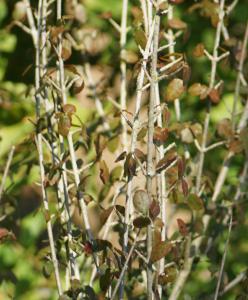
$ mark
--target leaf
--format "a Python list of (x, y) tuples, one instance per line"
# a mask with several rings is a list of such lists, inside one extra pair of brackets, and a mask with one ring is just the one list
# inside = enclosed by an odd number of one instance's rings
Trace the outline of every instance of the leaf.
[(23, 1), (19, 1), (15, 3), (14, 9), (12, 14), (12, 18), (17, 21), (23, 21), (25, 19), (27, 10), (26, 5)]
[(82, 76), (81, 76), (74, 82), (72, 90), (74, 94), (78, 94), (83, 90), (85, 85), (84, 80)]
[(193, 56), (197, 57), (201, 57), (204, 56), (204, 44), (200, 43), (198, 44), (197, 44), (193, 51)]
[(211, 89), (208, 95), (212, 103), (216, 104), (219, 103), (220, 99), (220, 95), (218, 90), (213, 88), (214, 89)]
[(126, 158), (126, 160), (124, 166), (124, 170), (125, 176), (132, 177), (130, 176), (135, 176), (136, 172), (136, 162), (131, 153), (129, 153)]
[(159, 161), (156, 166), (156, 172), (159, 173), (169, 167), (177, 158), (178, 157), (174, 154), (169, 155), (171, 156), (166, 155), (163, 159), (159, 160)]
[(190, 129), (192, 132), (195, 138), (197, 138), (197, 137), (201, 136), (203, 131), (202, 126), (200, 123), (195, 123), (191, 125), (190, 124)]
[(191, 85), (188, 89), (189, 94), (192, 96), (198, 96), (202, 97), (202, 96), (207, 94), (208, 88), (207, 86), (200, 83), (195, 83)]
[(168, 132), (169, 132), (167, 128), (155, 127), (154, 130), (153, 139), (153, 143), (158, 146), (162, 145), (167, 140), (168, 136)]
[(176, 280), (178, 272), (176, 267), (172, 266), (173, 267), (169, 267), (165, 268), (164, 273), (159, 275), (158, 280), (158, 284), (162, 285), (166, 285), (166, 284), (174, 282)]
[(232, 137), (234, 133), (233, 132), (232, 127), (231, 120), (227, 118), (223, 119), (217, 124), (217, 132), (220, 137), (223, 137), (228, 139)]
[(110, 179), (111, 183), (113, 183), (118, 180), (120, 179), (122, 172), (122, 167), (120, 166), (115, 167), (111, 172), (110, 175)]
[(59, 39), (59, 35), (63, 33), (65, 30), (64, 26), (51, 26), (49, 29), (49, 34), (50, 40), (53, 45), (56, 45), (58, 43)]
[(64, 113), (70, 115), (74, 114), (75, 112), (76, 114), (76, 107), (74, 105), (70, 104), (64, 104), (62, 108)]
[(100, 177), (104, 185), (105, 184), (109, 181), (109, 170), (105, 161), (103, 159), (100, 163)]
[(125, 62), (129, 64), (133, 64), (137, 63), (139, 59), (138, 55), (134, 52), (129, 50), (124, 50), (126, 51), (122, 52), (121, 57), (121, 59), (125, 61)]
[(107, 209), (103, 209), (105, 210), (101, 211), (100, 216), (100, 222), (102, 226), (104, 225), (112, 212), (114, 208), (113, 206), (112, 206)]
[(149, 218), (147, 217), (139, 216), (141, 217), (136, 217), (138, 218), (134, 219), (133, 223), (134, 227), (139, 228), (140, 228), (140, 229), (148, 226), (148, 224), (149, 226), (151, 222)]
[(133, 199), (133, 203), (136, 210), (141, 213), (145, 215), (147, 214), (149, 207), (149, 202), (150, 202), (148, 193), (144, 190), (140, 189), (134, 193)]
[(169, 84), (166, 89), (166, 101), (171, 102), (175, 101), (177, 99), (182, 95), (184, 91), (183, 80), (176, 78), (169, 82)]
[(153, 200), (151, 204), (150, 203), (149, 211), (149, 215), (153, 221), (159, 214), (160, 212), (160, 206), (158, 201)]
[(139, 141), (143, 140), (147, 133), (147, 129), (148, 128), (144, 127), (138, 132), (137, 139)]
[(189, 207), (193, 210), (198, 210), (196, 211), (204, 209), (204, 204), (201, 198), (199, 197), (195, 194), (190, 194), (187, 200), (187, 203)]
[(65, 114), (60, 114), (58, 124), (58, 133), (64, 137), (68, 137), (67, 136), (70, 130), (71, 126), (71, 117), (69, 115)]
[(187, 236), (188, 234), (188, 230), (186, 225), (184, 221), (180, 218), (178, 218), (177, 221), (178, 226), (179, 230), (179, 232), (180, 232), (182, 236)]
[(243, 143), (238, 139), (232, 139), (229, 144), (229, 150), (235, 153), (240, 153), (244, 150)]
[(141, 164), (142, 163), (146, 161), (146, 156), (142, 151), (137, 148), (134, 150), (135, 157), (140, 160)]
[(166, 125), (167, 126), (168, 126), (170, 121), (171, 115), (171, 114), (168, 108), (166, 106), (163, 110), (163, 120)]
[(193, 134), (192, 134), (191, 130), (187, 127), (183, 129), (180, 134), (181, 136), (182, 143), (183, 142), (189, 144), (193, 142), (194, 140)]
[(172, 249), (172, 244), (167, 242), (162, 242), (155, 244), (152, 249), (150, 259), (151, 263), (158, 261), (170, 253)]
[(182, 178), (181, 181), (181, 185), (183, 193), (185, 197), (187, 196), (189, 191), (188, 186), (188, 185), (185, 179)]
[(111, 272), (110, 268), (107, 268), (104, 274), (100, 276), (99, 283), (100, 287), (102, 291), (106, 292), (110, 285), (112, 281), (113, 276)]
[(118, 135), (114, 137), (109, 140), (107, 144), (107, 147), (110, 152), (114, 153), (117, 149), (119, 145), (119, 137)]
[(12, 234), (14, 233), (5, 228), (0, 228), (0, 243), (2, 243), (8, 240), (16, 240), (16, 238), (14, 234)]
[(66, 39), (63, 39), (62, 43), (62, 47), (61, 56), (64, 61), (68, 60), (70, 57), (72, 53), (72, 46), (70, 41)]
[(134, 38), (136, 43), (141, 46), (141, 48), (145, 49), (147, 42), (146, 36), (144, 31), (139, 27), (138, 27), (134, 29)]
[(183, 176), (185, 171), (185, 161), (184, 157), (182, 158), (178, 158), (178, 163), (177, 161), (178, 165), (178, 178), (181, 179), (182, 179)]
[(168, 25), (170, 28), (180, 30), (180, 29), (182, 30), (187, 28), (187, 24), (181, 20), (177, 18), (172, 18), (174, 19), (169, 19), (168, 21)]
[(123, 152), (116, 158), (115, 163), (121, 161), (125, 159), (126, 155), (127, 152), (125, 151)]

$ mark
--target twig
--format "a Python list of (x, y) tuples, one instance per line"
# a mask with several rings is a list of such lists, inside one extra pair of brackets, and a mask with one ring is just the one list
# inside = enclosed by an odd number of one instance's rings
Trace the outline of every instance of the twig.
[(7, 162), (5, 167), (1, 183), (0, 188), (0, 204), (1, 202), (2, 196), (5, 184), (8, 174), (9, 170), (13, 157), (14, 152), (15, 150), (15, 146), (12, 146), (8, 156)]

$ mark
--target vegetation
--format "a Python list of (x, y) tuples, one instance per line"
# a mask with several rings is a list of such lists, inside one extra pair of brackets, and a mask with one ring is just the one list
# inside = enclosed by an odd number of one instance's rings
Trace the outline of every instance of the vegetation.
[(227, 299), (247, 299), (248, 289), (247, 269), (248, 259), (247, 220), (248, 180), (248, 61), (247, 57), (248, 33), (248, 13), (246, 0), (201, 0), (197, 1), (175, 0), (20, 0), (0, 0), (0, 223), (0, 299), (57, 299), (61, 300), (74, 299), (155, 299)]

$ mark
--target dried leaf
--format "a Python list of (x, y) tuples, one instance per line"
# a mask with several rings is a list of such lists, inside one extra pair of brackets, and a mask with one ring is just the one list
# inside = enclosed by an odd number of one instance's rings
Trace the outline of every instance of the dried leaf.
[(182, 178), (181, 181), (181, 185), (184, 196), (187, 197), (187, 196), (189, 192), (188, 185), (185, 179)]
[(153, 143), (158, 146), (162, 145), (167, 140), (169, 131), (168, 130), (167, 128), (155, 127), (154, 130), (153, 139)]
[(60, 114), (58, 124), (58, 133), (62, 135), (63, 137), (67, 137), (68, 134), (70, 130), (71, 126), (71, 116), (70, 116), (66, 114)]
[(234, 133), (233, 133), (231, 121), (230, 119), (224, 118), (226, 119), (222, 119), (217, 125), (217, 132), (220, 137), (223, 137), (228, 139), (232, 137)]
[(235, 153), (240, 153), (244, 150), (243, 143), (238, 139), (232, 139), (229, 144), (229, 150)]
[(211, 89), (208, 95), (212, 103), (216, 104), (219, 103), (220, 99), (220, 95), (218, 90), (213, 88), (214, 89)]
[(164, 273), (159, 275), (158, 280), (158, 284), (162, 285), (166, 285), (166, 284), (174, 282), (176, 280), (178, 272), (176, 268), (177, 267), (171, 266), (173, 267), (169, 267), (164, 270)]
[(140, 160), (141, 164), (142, 163), (146, 161), (146, 156), (142, 151), (137, 148), (134, 150), (134, 154), (136, 158)]
[(198, 210), (196, 211), (204, 209), (204, 204), (201, 198), (199, 197), (195, 194), (190, 194), (187, 201), (188, 206), (193, 210)]
[(72, 53), (72, 46), (70, 41), (66, 39), (63, 39), (62, 44), (62, 49), (61, 56), (64, 61), (68, 60), (70, 57)]
[(160, 206), (158, 201), (153, 200), (151, 204), (150, 203), (149, 211), (149, 215), (153, 221), (159, 214), (160, 212)]
[(7, 240), (16, 240), (16, 238), (14, 234), (12, 234), (14, 233), (10, 231), (5, 228), (0, 228), (0, 243), (2, 243), (6, 241)]
[(183, 142), (189, 144), (193, 142), (194, 140), (194, 138), (191, 130), (187, 127), (183, 129), (180, 134), (181, 136), (182, 143)]
[(164, 257), (169, 254), (172, 249), (172, 244), (170, 243), (165, 242), (161, 242), (157, 244), (156, 244), (153, 246), (150, 258), (151, 263), (158, 261)]
[(185, 161), (184, 157), (182, 158), (178, 158), (178, 178), (181, 179), (182, 179), (183, 176), (185, 171)]
[(129, 50), (125, 50), (122, 54), (121, 59), (125, 61), (125, 62), (129, 64), (133, 64), (137, 63), (139, 59), (138, 55), (134, 52)]
[(126, 151), (123, 152), (116, 158), (115, 163), (121, 161), (125, 159), (126, 155)]
[(74, 114), (75, 112), (76, 114), (76, 107), (74, 105), (70, 104), (64, 104), (62, 108), (64, 113), (70, 115)]
[(100, 216), (100, 222), (102, 226), (104, 225), (112, 212), (114, 207), (112, 206), (107, 209), (103, 209), (105, 210), (101, 211)]
[(178, 226), (179, 230), (179, 232), (180, 232), (182, 236), (187, 236), (188, 234), (188, 230), (186, 225), (184, 221), (180, 218), (178, 218), (177, 221)]
[(139, 228), (143, 228), (148, 226), (148, 224), (149, 226), (151, 222), (149, 218), (147, 217), (139, 216), (141, 217), (136, 217), (138, 218), (134, 219), (133, 223), (134, 227)]
[(170, 102), (174, 101), (179, 98), (180, 98), (184, 91), (183, 80), (176, 78), (171, 81), (170, 82), (167, 87), (166, 92), (166, 101)]
[(197, 44), (193, 51), (193, 56), (198, 57), (202, 57), (204, 54), (204, 44), (200, 43), (198, 44)]
[(168, 22), (168, 24), (170, 28), (180, 30), (180, 29), (182, 30), (187, 28), (187, 24), (181, 20), (177, 18), (172, 18), (174, 19), (169, 19)]
[(103, 159), (100, 163), (100, 177), (103, 183), (104, 184), (108, 183), (109, 179), (109, 170), (105, 161)]
[(164, 170), (172, 164), (177, 158), (178, 157), (174, 154), (170, 155), (167, 155), (157, 163), (156, 168), (156, 172), (159, 173)]
[(83, 90), (85, 85), (83, 77), (82, 76), (80, 77), (74, 82), (72, 90), (74, 94), (78, 94)]
[(126, 158), (124, 166), (124, 170), (125, 176), (132, 177), (130, 176), (135, 176), (136, 172), (136, 162), (131, 153), (129, 153)]
[(58, 43), (59, 39), (59, 35), (63, 33), (65, 31), (64, 26), (53, 26), (49, 28), (50, 39), (51, 43), (55, 45)]
[(199, 96), (201, 97), (207, 93), (208, 89), (208, 87), (207, 86), (200, 83), (196, 83), (192, 84), (189, 88), (188, 91), (191, 96)]
[(141, 213), (145, 215), (147, 214), (149, 207), (150, 200), (149, 199), (148, 193), (144, 190), (138, 189), (134, 194), (133, 199), (133, 203), (136, 210)]

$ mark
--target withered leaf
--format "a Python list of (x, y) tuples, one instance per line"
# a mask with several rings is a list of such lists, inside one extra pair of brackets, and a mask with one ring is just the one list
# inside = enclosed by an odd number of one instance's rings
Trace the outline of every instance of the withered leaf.
[(232, 139), (229, 144), (229, 150), (235, 153), (241, 153), (244, 149), (243, 143), (238, 139)]
[(70, 104), (64, 104), (62, 108), (64, 113), (70, 115), (74, 114), (75, 112), (76, 114), (76, 107), (74, 105)]
[(100, 162), (100, 177), (103, 183), (106, 184), (109, 180), (109, 170), (105, 161), (103, 160), (101, 161)]
[(212, 103), (216, 104), (219, 103), (220, 99), (220, 95), (218, 90), (213, 88), (214, 89), (211, 89), (208, 95)]
[(83, 90), (85, 85), (84, 80), (82, 76), (81, 76), (74, 82), (72, 90), (74, 94), (78, 94)]
[(178, 158), (178, 163), (177, 161), (178, 165), (178, 178), (181, 179), (182, 179), (183, 176), (185, 171), (185, 161), (184, 157), (182, 158)]
[(169, 19), (168, 22), (169, 27), (173, 29), (178, 29), (178, 30), (182, 29), (186, 29), (187, 28), (187, 24), (180, 19), (176, 18), (172, 18), (174, 19)]
[(159, 214), (160, 212), (160, 206), (158, 201), (153, 200), (151, 204), (150, 203), (149, 211), (149, 215), (153, 221)]
[(1, 243), (7, 240), (16, 240), (16, 238), (14, 234), (12, 234), (14, 233), (5, 228), (0, 228), (0, 243)]
[(167, 140), (169, 131), (168, 130), (167, 128), (155, 127), (154, 130), (153, 139), (153, 143), (158, 146), (162, 145)]
[(133, 223), (134, 227), (139, 228), (143, 228), (148, 226), (148, 224), (149, 226), (151, 222), (149, 218), (147, 217), (139, 216), (141, 217), (136, 217), (138, 218), (134, 219)]
[(176, 78), (169, 82), (169, 83), (166, 89), (166, 101), (170, 102), (174, 101), (179, 98), (183, 94), (184, 90), (183, 80), (179, 79), (180, 78)]
[(166, 284), (174, 282), (176, 280), (178, 272), (176, 268), (173, 266), (171, 267), (169, 267), (164, 270), (164, 273), (159, 275), (158, 280), (158, 284), (162, 285), (166, 285)]
[(232, 127), (231, 120), (227, 118), (223, 119), (217, 124), (217, 132), (220, 137), (223, 137), (228, 139), (232, 137), (234, 133), (233, 132)]
[(173, 247), (171, 243), (165, 242), (162, 242), (158, 243), (153, 246), (150, 258), (151, 263), (158, 261), (167, 255), (171, 252), (172, 248)]
[(197, 44), (193, 51), (193, 56), (198, 57), (200, 57), (204, 55), (204, 44), (200, 43), (198, 44)]
[(201, 97), (207, 93), (208, 89), (209, 88), (205, 85), (200, 83), (195, 83), (191, 85), (188, 89), (189, 94), (192, 96), (199, 96)]
[(172, 164), (177, 158), (178, 157), (174, 154), (170, 155), (167, 155), (157, 163), (156, 168), (156, 172), (159, 173), (164, 170)]
[(121, 161), (125, 159), (126, 155), (126, 151), (123, 152), (116, 158), (115, 163)]
[(63, 33), (65, 30), (64, 26), (51, 26), (49, 29), (50, 39), (51, 43), (55, 45), (58, 43), (59, 39), (59, 35)]
[(62, 42), (62, 49), (61, 56), (64, 61), (68, 60), (70, 57), (72, 53), (72, 46), (70, 41), (66, 39), (65, 38)]
[(113, 206), (112, 206), (107, 209), (103, 209), (105, 210), (101, 211), (100, 216), (100, 222), (102, 226), (104, 225), (112, 212), (114, 208)]
[(59, 115), (58, 128), (58, 133), (62, 135), (63, 137), (67, 137), (68, 134), (70, 130), (71, 126), (71, 116), (66, 114), (61, 114)]
[(183, 193), (185, 197), (187, 196), (189, 191), (188, 186), (188, 184), (185, 179), (182, 178), (181, 181), (181, 185)]
[(131, 153), (129, 153), (126, 158), (124, 166), (124, 170), (125, 176), (130, 176), (128, 177), (135, 176), (136, 172), (136, 166), (137, 166), (136, 162)]
[(180, 218), (178, 218), (177, 221), (178, 226), (179, 230), (179, 232), (180, 232), (182, 236), (187, 236), (188, 234), (188, 230), (186, 225), (184, 221)]
[(136, 158), (140, 160), (141, 164), (142, 163), (146, 161), (146, 156), (142, 151), (137, 148), (134, 150), (134, 154)]

